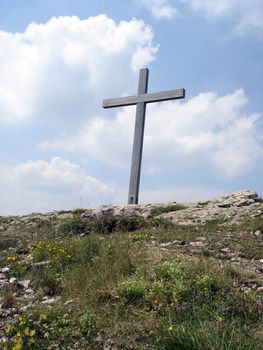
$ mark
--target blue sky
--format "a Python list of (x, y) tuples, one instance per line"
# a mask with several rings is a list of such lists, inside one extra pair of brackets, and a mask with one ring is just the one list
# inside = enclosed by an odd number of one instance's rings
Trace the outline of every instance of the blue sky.
[(255, 190), (263, 197), (263, 101), (262, 85), (263, 77), (263, 0), (166, 0), (97, 1), (71, 0), (0, 0), (0, 189), (0, 215), (22, 214), (31, 212), (92, 207), (102, 204), (121, 204), (127, 201), (135, 111), (134, 107), (102, 110), (102, 99), (136, 94), (140, 68), (149, 67), (149, 92), (181, 88), (187, 89), (185, 100), (151, 104), (147, 108), (140, 194), (139, 202), (186, 201), (202, 200), (242, 189)]

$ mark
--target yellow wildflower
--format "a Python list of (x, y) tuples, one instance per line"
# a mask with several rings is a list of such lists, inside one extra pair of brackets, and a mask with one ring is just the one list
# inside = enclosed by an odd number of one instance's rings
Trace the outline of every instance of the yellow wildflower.
[(169, 325), (168, 330), (168, 331), (172, 331), (174, 327), (173, 325)]
[(30, 333), (30, 337), (34, 337), (34, 336), (36, 332), (35, 330), (31, 330)]
[(12, 332), (13, 328), (14, 327), (10, 324), (7, 324), (9, 325), (6, 325), (4, 329), (6, 334), (10, 334)]
[(10, 261), (15, 261), (16, 260), (16, 256), (10, 256), (6, 259)]
[(12, 350), (22, 350), (23, 346), (23, 342), (22, 339), (19, 339), (13, 347)]
[(40, 320), (46, 320), (47, 317), (46, 314), (42, 313), (40, 315)]

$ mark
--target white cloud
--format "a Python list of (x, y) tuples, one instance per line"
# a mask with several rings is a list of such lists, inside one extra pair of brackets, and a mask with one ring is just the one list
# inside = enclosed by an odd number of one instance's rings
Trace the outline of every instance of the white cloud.
[(114, 166), (126, 167), (130, 158), (128, 155), (129, 150), (132, 146), (132, 142), (134, 122), (134, 107), (129, 108), (125, 108), (117, 112), (117, 116), (116, 119), (98, 117), (93, 119), (87, 123), (81, 128), (80, 132), (75, 135), (65, 137), (52, 140), (45, 140), (38, 146), (42, 150), (57, 150), (71, 152), (77, 152), (79, 151), (87, 153), (91, 156)]
[(178, 10), (175, 7), (171, 6), (169, 1), (167, 0), (141, 0), (142, 2), (145, 6), (151, 13), (156, 19), (170, 19), (179, 14)]
[(164, 187), (166, 188), (161, 188), (153, 190), (143, 191), (140, 193), (141, 202), (146, 204), (149, 203), (155, 203), (172, 202), (176, 201), (178, 203), (187, 203), (192, 202), (209, 200), (213, 198), (227, 194), (218, 189), (214, 188), (204, 187)]
[[(262, 139), (257, 124), (261, 114), (244, 115), (242, 110), (248, 101), (243, 90), (240, 89), (230, 94), (221, 97), (212, 92), (202, 93), (184, 103), (170, 102), (149, 105), (147, 111), (144, 148), (144, 160), (148, 167), (149, 173), (167, 166), (172, 167), (179, 161), (189, 163), (198, 159), (199, 165), (216, 167), (223, 176), (234, 177), (253, 169), (258, 159), (262, 159), (263, 155)], [(86, 152), (90, 155), (104, 162), (123, 167), (129, 166), (134, 124), (134, 108), (129, 107), (118, 111), (114, 120), (99, 117), (87, 123), (78, 134), (68, 137), (44, 141), (38, 146), (43, 150), (53, 149), (74, 152)]]
[(0, 83), (0, 122), (9, 123), (14, 123), (35, 118), (40, 118), (50, 125), (63, 120), (69, 123), (86, 118), (95, 110), (109, 89), (114, 93), (127, 91), (133, 86), (139, 68), (154, 60), (158, 48), (153, 46), (153, 30), (141, 20), (122, 21), (118, 24), (104, 14), (81, 21), (78, 17), (66, 17), (52, 18), (45, 24), (31, 23), (23, 33), (12, 34), (0, 30), (0, 64), (1, 68)]
[(262, 0), (197, 0), (140, 0), (141, 2), (156, 19), (171, 19), (177, 15), (186, 13), (187, 9), (193, 12), (197, 12), (203, 14), (207, 19), (212, 20), (216, 19), (224, 21), (227, 21), (233, 25), (233, 34), (240, 37), (251, 36), (263, 39), (263, 4)]
[(263, 36), (263, 4), (262, 0), (249, 0), (251, 1), (243, 0), (185, 0), (192, 10), (201, 12), (205, 14), (207, 18), (212, 19), (216, 18), (221, 19), (226, 19), (234, 24), (234, 34), (238, 36), (244, 36), (251, 35), (262, 38)]
[[(102, 204), (121, 204), (126, 203), (128, 190), (127, 187), (122, 187), (116, 184), (110, 186), (89, 175), (86, 170), (82, 168), (77, 164), (58, 157), (54, 157), (48, 162), (43, 160), (29, 161), (13, 165), (0, 165), (0, 185), (1, 189), (0, 206), (0, 215), (17, 215), (35, 212), (48, 212), (54, 210), (71, 210), (82, 207), (85, 208), (93, 208)], [(153, 203), (174, 201), (181, 202), (186, 202), (202, 200), (206, 200), (219, 195), (223, 195), (222, 191), (215, 188), (203, 187), (171, 187), (163, 186), (162, 188), (142, 190), (140, 196), (140, 203)]]
[[(181, 187), (177, 186), (163, 184), (161, 187), (157, 187), (154, 189), (147, 189), (141, 188), (139, 198), (139, 204), (160, 203), (176, 202), (179, 203), (188, 203), (198, 201), (202, 201), (209, 200), (216, 197), (226, 195), (227, 193), (221, 189), (213, 187), (205, 186), (183, 186)], [(128, 192), (127, 188), (122, 187), (118, 187), (115, 192), (114, 200), (114, 204), (118, 204), (122, 205), (127, 202)]]
[(0, 208), (0, 215), (15, 214), (19, 214), (27, 212), (48, 211), (56, 209), (73, 209), (84, 205), (89, 207), (109, 202), (114, 194), (113, 189), (106, 184), (95, 178), (87, 174), (87, 172), (78, 165), (59, 157), (54, 157), (48, 162), (42, 160), (32, 161), (32, 160), (12, 166), (6, 166), (0, 165), (0, 185), (1, 189)]

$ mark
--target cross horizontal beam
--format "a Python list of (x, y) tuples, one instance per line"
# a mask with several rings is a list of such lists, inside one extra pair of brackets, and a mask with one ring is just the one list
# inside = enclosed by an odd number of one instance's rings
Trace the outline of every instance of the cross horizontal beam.
[(181, 88), (183, 89), (178, 89), (160, 92), (154, 93), (148, 93), (125, 97), (116, 98), (103, 100), (103, 105), (102, 103), (103, 108), (109, 108), (125, 106), (134, 105), (141, 102), (148, 103), (165, 101), (169, 100), (180, 99), (185, 98), (185, 89)]

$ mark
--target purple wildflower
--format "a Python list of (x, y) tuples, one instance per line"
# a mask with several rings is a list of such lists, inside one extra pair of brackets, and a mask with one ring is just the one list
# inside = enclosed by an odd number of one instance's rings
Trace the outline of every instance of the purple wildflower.
[(231, 314), (233, 311), (233, 307), (229, 305), (230, 306), (224, 307), (222, 310), (222, 312), (225, 316), (227, 314)]

